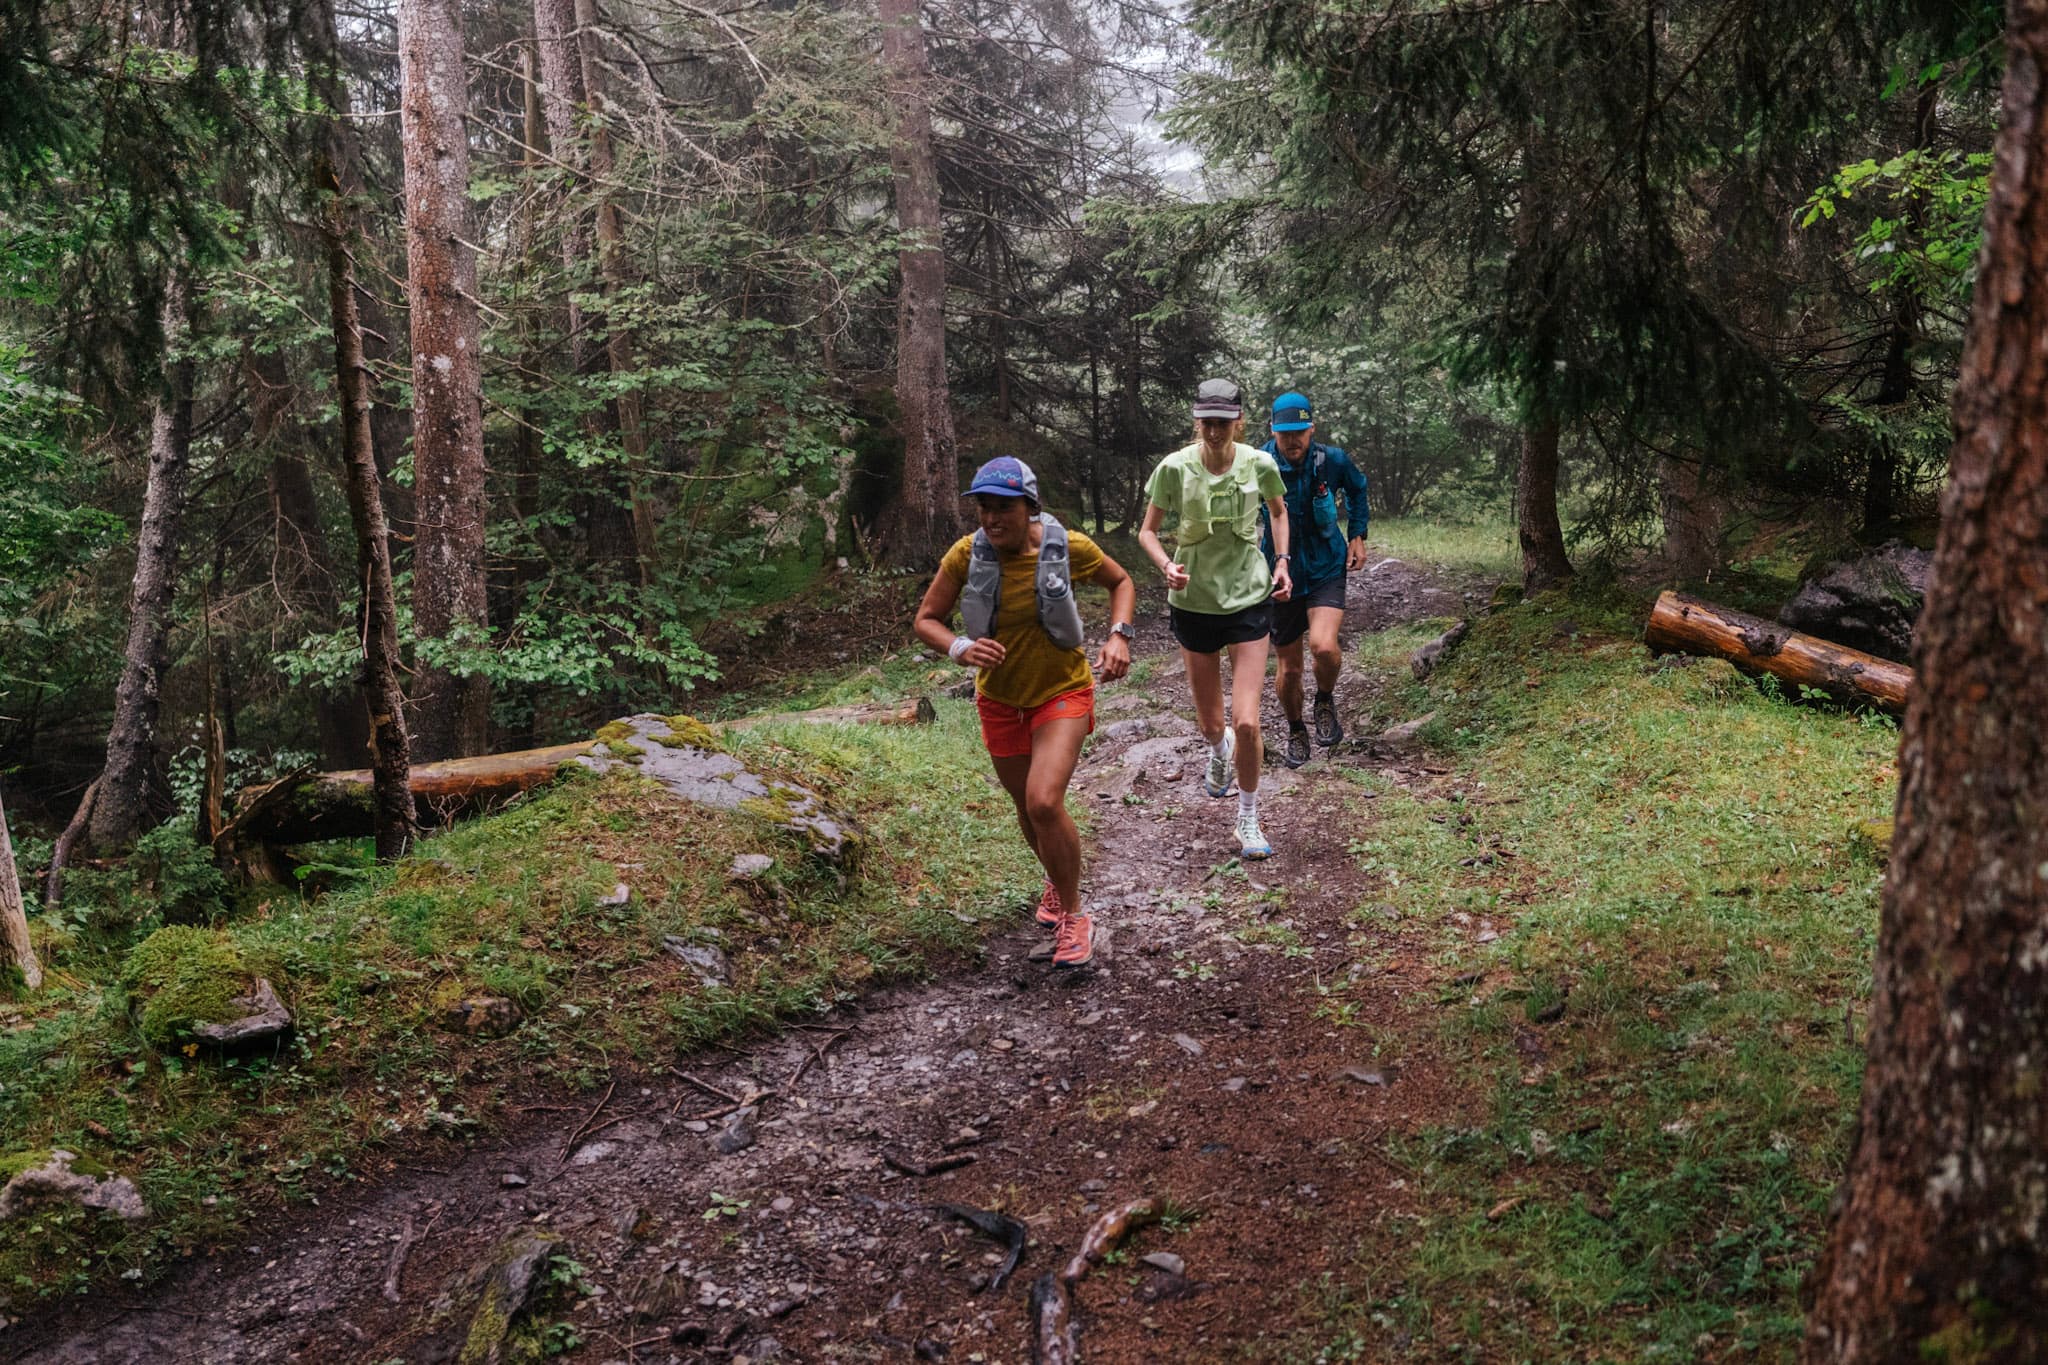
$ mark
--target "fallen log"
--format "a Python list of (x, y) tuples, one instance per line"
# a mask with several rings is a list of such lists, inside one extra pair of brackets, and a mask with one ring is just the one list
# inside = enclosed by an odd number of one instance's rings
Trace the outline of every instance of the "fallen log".
[[(236, 802), (236, 814), (219, 836), (243, 844), (283, 845), (374, 834), (374, 801), (371, 769), (316, 773), (300, 771), (276, 782), (243, 789)], [(587, 741), (413, 766), (409, 782), (422, 827), (434, 827), (500, 803), (552, 780), (563, 764), (592, 753), (601, 742), (611, 744), (613, 758), (641, 753), (632, 723), (615, 720)], [(635, 720), (667, 728), (656, 742), (716, 748), (716, 733), (771, 723), (844, 723), (906, 725), (931, 723), (936, 714), (931, 701), (922, 697), (903, 702), (839, 706), (795, 713), (765, 714), (709, 726), (688, 717), (639, 717)]]
[(1748, 674), (1769, 674), (1799, 686), (1821, 690), (1838, 701), (1869, 703), (1894, 713), (1903, 712), (1912, 681), (1911, 668), (1790, 629), (1783, 625), (1666, 590), (1655, 603), (1645, 631), (1645, 641), (1652, 650), (1722, 658)]
[[(374, 834), (373, 777), (370, 769), (298, 775), (242, 791), (236, 804), (239, 813), (230, 828), (242, 839), (272, 844), (289, 844)], [(596, 740), (414, 766), (409, 781), (423, 828), (445, 824), (456, 816), (499, 803), (553, 779), (562, 764), (592, 751)]]

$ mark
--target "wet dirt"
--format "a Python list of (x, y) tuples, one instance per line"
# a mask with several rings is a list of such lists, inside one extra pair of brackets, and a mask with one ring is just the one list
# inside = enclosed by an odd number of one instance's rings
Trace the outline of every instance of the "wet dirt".
[[(1099, 728), (1074, 782), (1093, 824), (1084, 884), (1103, 942), (1090, 968), (1062, 973), (1029, 956), (1045, 936), (1025, 907), (976, 961), (929, 982), (892, 988), (774, 1038), (685, 1058), (670, 1075), (620, 1076), (600, 1109), (594, 1096), (507, 1120), (499, 1133), (252, 1236), (244, 1249), (198, 1258), (125, 1303), (102, 1297), (0, 1333), (0, 1355), (30, 1363), (455, 1360), (497, 1252), (526, 1231), (559, 1238), (582, 1269), (583, 1289), (551, 1314), (574, 1329), (577, 1362), (1029, 1360), (1028, 1297), (1034, 1279), (1065, 1264), (1100, 1213), (1141, 1196), (1167, 1201), (1167, 1214), (1079, 1282), (1080, 1357), (1090, 1362), (1260, 1360), (1317, 1323), (1316, 1285), (1345, 1277), (1361, 1247), (1418, 1202), (1417, 1181), (1389, 1143), (1469, 1111), (1476, 1098), (1431, 1052), (1432, 1017), (1448, 971), (1371, 911), (1371, 887), (1346, 845), (1372, 837), (1373, 812), (1348, 767), (1425, 791), (1444, 778), (1421, 759), (1340, 746), (1293, 772), (1270, 761), (1262, 776), (1262, 817), (1276, 856), (1241, 865), (1231, 835), (1235, 801), (1208, 799), (1185, 686), (1161, 610), (1142, 613), (1137, 655), (1155, 660), (1148, 683), (1104, 688)], [(1465, 614), (1486, 585), (1450, 585), (1423, 567), (1379, 559), (1351, 579), (1346, 637), (1418, 617)], [(1008, 1249), (942, 1205), (1001, 1210), (1027, 1229), (1021, 1265), (998, 1289), (989, 1285)], [(1366, 684), (1347, 673), (1338, 702), (1349, 723)], [(1342, 983), (1351, 1012), (1333, 1019), (1318, 988)], [(1268, 745), (1281, 724), (1269, 687)]]

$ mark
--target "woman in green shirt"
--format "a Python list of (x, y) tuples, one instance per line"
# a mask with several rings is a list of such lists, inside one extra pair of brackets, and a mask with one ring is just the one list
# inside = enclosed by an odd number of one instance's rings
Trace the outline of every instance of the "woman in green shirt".
[[(1199, 385), (1194, 408), (1197, 442), (1164, 458), (1147, 483), (1148, 505), (1138, 541), (1168, 581), (1171, 626), (1182, 650), (1201, 733), (1210, 750), (1205, 786), (1212, 797), (1228, 797), (1234, 774), (1240, 802), (1236, 833), (1244, 859), (1265, 858), (1273, 852), (1259, 825), (1256, 796), (1262, 755), (1260, 709), (1269, 643), (1272, 600), (1286, 601), (1291, 591), (1282, 476), (1272, 457), (1242, 443), (1242, 397), (1234, 382), (1211, 379)], [(1270, 571), (1259, 543), (1258, 508), (1266, 505), (1275, 534), (1275, 562)], [(1225, 724), (1220, 655), (1227, 648), (1232, 665), (1231, 726)], [(1170, 514), (1179, 518), (1177, 550), (1169, 557), (1158, 534)]]

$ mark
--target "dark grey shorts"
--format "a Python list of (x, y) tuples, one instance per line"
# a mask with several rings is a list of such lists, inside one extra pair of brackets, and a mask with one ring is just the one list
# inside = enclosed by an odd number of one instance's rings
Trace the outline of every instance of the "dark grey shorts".
[(1272, 641), (1276, 647), (1289, 645), (1302, 638), (1308, 629), (1310, 608), (1334, 608), (1341, 611), (1346, 603), (1346, 576), (1341, 573), (1303, 592), (1296, 592), (1288, 601), (1273, 603)]

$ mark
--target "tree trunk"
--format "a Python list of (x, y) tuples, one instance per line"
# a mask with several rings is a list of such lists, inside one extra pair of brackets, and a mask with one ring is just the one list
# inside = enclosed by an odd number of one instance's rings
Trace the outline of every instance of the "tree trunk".
[(0, 966), (11, 966), (19, 970), (28, 989), (39, 989), (42, 983), (42, 971), (30, 940), (19, 876), (7, 827), (4, 804), (0, 802)]
[[(612, 326), (608, 305), (624, 285), (623, 226), (611, 190), (603, 185), (614, 165), (608, 130), (590, 115), (595, 70), (585, 29), (597, 18), (589, 0), (534, 0), (534, 18), (542, 81), (542, 100), (553, 157), (573, 171), (578, 183), (571, 192), (595, 196), (593, 254), (593, 217), (577, 205), (562, 240), (563, 262), (572, 285), (596, 272), (601, 304), (589, 311), (572, 296), (567, 304), (573, 366), (580, 377), (593, 378), (632, 370), (631, 338)], [(630, 466), (642, 461), (646, 449), (637, 400), (607, 397), (584, 415), (585, 434), (615, 457), (594, 471), (597, 485), (580, 503), (591, 560), (614, 573), (644, 581), (647, 569)]]
[(900, 116), (891, 152), (898, 226), (902, 236), (897, 336), (897, 394), (905, 449), (902, 481), (883, 527), (889, 557), (898, 564), (916, 565), (935, 561), (960, 529), (956, 446), (945, 360), (945, 276), (938, 180), (932, 145), (929, 81), (925, 45), (915, 0), (880, 0), (884, 66)]
[[(469, 649), (483, 649), (488, 633), (485, 550), (486, 511), (477, 279), (468, 210), (467, 96), (459, 0), (400, 0), (398, 15), (414, 403), (414, 458), (417, 526), (414, 559), (414, 626), (424, 655), (430, 641), (458, 640)], [(413, 742), (422, 760), (474, 754), (487, 747), (489, 685), (483, 675), (421, 658), (415, 669)]]
[(1558, 511), (1556, 489), (1559, 458), (1559, 425), (1555, 418), (1531, 419), (1524, 427), (1521, 458), (1517, 478), (1518, 536), (1522, 555), (1524, 592), (1533, 594), (1555, 587), (1569, 579), (1574, 572), (1566, 554)]
[(2048, 1107), (2042, 1104), (2041, 1069), (2048, 1052), (2048, 691), (2048, 606), (2039, 575), (2048, 547), (2048, 270), (2048, 34), (2048, 0), (2011, 0), (2003, 107), (1979, 270), (1955, 402), (1956, 437), (1930, 586), (1913, 653), (1918, 684), (1903, 723), (1897, 820), (1877, 946), (1866, 1073), (1850, 1161), (1830, 1234), (1808, 1284), (1813, 1297), (1802, 1358), (1807, 1362), (2037, 1361), (2048, 1357), (2048, 1259), (2041, 1228), (2048, 1211)]
[(348, 198), (354, 175), (344, 181), (341, 168), (355, 165), (348, 149), (337, 144), (347, 135), (339, 122), (329, 131), (327, 152), (315, 180), (330, 196), (322, 222), (327, 254), (329, 294), (342, 432), (342, 462), (359, 566), (362, 660), (358, 676), (367, 717), (373, 793), (373, 829), (379, 861), (401, 858), (417, 839), (417, 819), (409, 785), (411, 744), (398, 672), (397, 606), (373, 435), (370, 375), (364, 353), (351, 248), (354, 241)]
[(1556, 495), (1561, 419), (1556, 400), (1557, 325), (1557, 273), (1554, 261), (1556, 166), (1549, 142), (1531, 129), (1523, 137), (1520, 194), (1514, 231), (1515, 247), (1509, 274), (1526, 290), (1522, 303), (1528, 337), (1522, 398), (1525, 407), (1516, 499), (1525, 593), (1538, 593), (1566, 582), (1573, 572), (1565, 551)]
[(187, 283), (175, 267), (166, 283), (161, 315), (165, 355), (162, 389), (155, 406), (143, 511), (131, 597), (124, 666), (117, 690), (106, 760), (88, 830), (92, 844), (108, 853), (126, 847), (142, 830), (148, 815), (156, 731), (160, 719), (162, 675), (166, 667), (171, 606), (176, 584), (176, 564), (189, 465), (195, 363), (184, 351), (190, 330)]
[(1666, 455), (1658, 457), (1660, 507), (1664, 528), (1663, 555), (1670, 572), (1680, 580), (1703, 580), (1718, 566), (1727, 506), (1702, 458), (1683, 458)]
[(1843, 702), (1871, 702), (1891, 712), (1904, 711), (1911, 689), (1913, 670), (1894, 662), (1791, 629), (1784, 625), (1666, 590), (1655, 603), (1645, 628), (1645, 643), (1651, 650), (1723, 658), (1750, 674), (1767, 673), (1799, 686), (1819, 689)]

